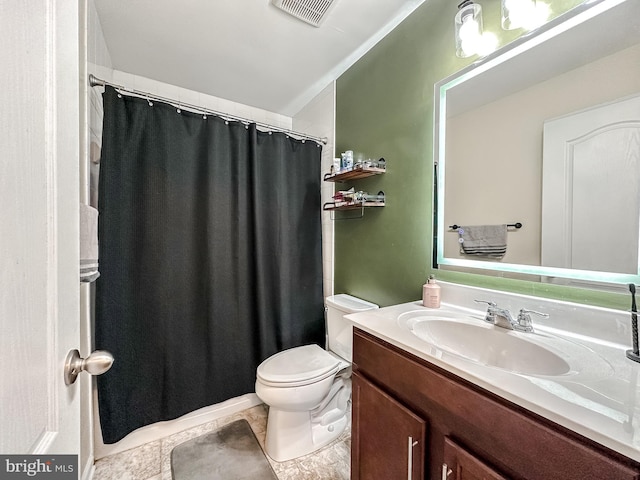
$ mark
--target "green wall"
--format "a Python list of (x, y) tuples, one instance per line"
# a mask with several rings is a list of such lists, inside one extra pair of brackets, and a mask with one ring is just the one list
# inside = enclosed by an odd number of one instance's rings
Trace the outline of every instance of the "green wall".
[[(370, 157), (385, 157), (388, 171), (382, 175), (346, 184), (373, 193), (385, 191), (387, 202), (385, 208), (365, 210), (364, 218), (356, 220), (336, 220), (335, 225), (335, 293), (346, 292), (384, 306), (416, 300), (421, 297), (421, 287), (430, 272), (442, 280), (614, 308), (628, 308), (627, 296), (525, 281), (432, 269), (433, 219), (433, 110), (434, 84), (478, 59), (460, 59), (455, 56), (453, 22), (458, 2), (454, 0), (428, 0), (337, 80), (336, 90), (336, 155), (350, 149)], [(504, 32), (500, 27), (500, 0), (482, 0), (484, 28), (498, 35), (502, 46), (520, 36), (521, 31)], [(550, 0), (553, 17), (582, 2), (576, 0)]]

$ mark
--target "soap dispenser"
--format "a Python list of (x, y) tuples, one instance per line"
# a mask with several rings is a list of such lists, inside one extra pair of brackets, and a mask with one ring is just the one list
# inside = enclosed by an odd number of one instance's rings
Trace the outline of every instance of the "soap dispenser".
[(432, 273), (428, 279), (427, 283), (423, 285), (423, 291), (422, 300), (423, 306), (431, 308), (440, 308), (440, 286), (436, 282), (435, 277)]

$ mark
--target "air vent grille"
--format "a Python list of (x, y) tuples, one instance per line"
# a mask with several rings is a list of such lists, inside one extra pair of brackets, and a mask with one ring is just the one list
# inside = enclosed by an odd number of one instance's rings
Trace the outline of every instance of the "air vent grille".
[(335, 2), (335, 0), (272, 0), (272, 4), (289, 14), (305, 22), (317, 27), (319, 26), (326, 16), (330, 8)]

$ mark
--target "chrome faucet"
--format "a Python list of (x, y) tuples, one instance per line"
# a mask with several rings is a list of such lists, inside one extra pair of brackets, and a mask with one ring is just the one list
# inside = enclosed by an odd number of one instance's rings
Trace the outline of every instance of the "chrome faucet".
[(495, 325), (506, 329), (527, 332), (532, 332), (534, 331), (530, 314), (535, 314), (548, 319), (548, 314), (526, 309), (520, 309), (519, 314), (515, 320), (509, 310), (498, 307), (496, 303), (492, 301), (476, 300), (474, 301), (478, 303), (487, 303), (487, 309), (484, 320)]

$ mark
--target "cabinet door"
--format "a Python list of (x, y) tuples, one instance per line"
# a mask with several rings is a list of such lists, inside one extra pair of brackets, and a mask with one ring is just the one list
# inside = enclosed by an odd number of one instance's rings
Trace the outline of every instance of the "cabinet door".
[(351, 480), (420, 480), (424, 478), (426, 422), (404, 406), (355, 372), (352, 376), (353, 394), (352, 449)]
[(475, 456), (470, 453), (458, 445), (449, 438), (445, 438), (444, 455), (444, 460), (442, 476), (442, 480), (507, 480), (507, 477), (502, 476)]

